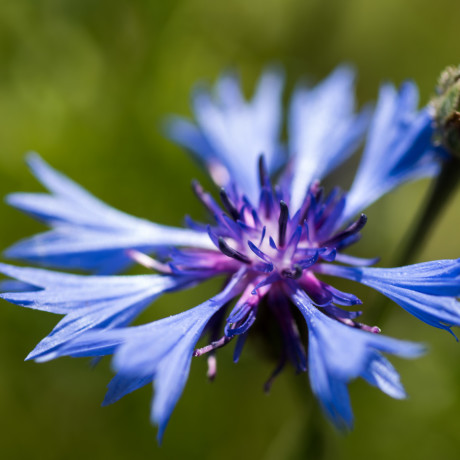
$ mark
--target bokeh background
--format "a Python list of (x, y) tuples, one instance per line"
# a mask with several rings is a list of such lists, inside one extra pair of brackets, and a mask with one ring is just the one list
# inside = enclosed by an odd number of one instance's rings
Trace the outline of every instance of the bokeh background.
[[(174, 113), (189, 115), (189, 92), (197, 81), (213, 81), (224, 69), (238, 69), (248, 96), (260, 72), (268, 63), (280, 63), (287, 71), (287, 93), (301, 76), (317, 82), (341, 62), (353, 63), (359, 73), (357, 92), (360, 103), (376, 98), (379, 84), (386, 79), (398, 84), (411, 77), (419, 84), (422, 104), (426, 104), (441, 68), (460, 62), (459, 32), (460, 2), (452, 0), (250, 0), (150, 0), (7, 0), (0, 2), (0, 192), (41, 190), (24, 166), (24, 153), (32, 149), (109, 203), (131, 214), (179, 226), (186, 212), (198, 218), (204, 216), (189, 187), (192, 177), (210, 185), (194, 162), (160, 133), (164, 115)], [(35, 344), (53, 327), (58, 318), (0, 303), (0, 456), (5, 459), (123, 459), (127, 458), (190, 459), (344, 459), (431, 458), (457, 459), (460, 445), (460, 347), (449, 334), (433, 330), (391, 304), (382, 327), (388, 335), (430, 343), (430, 354), (416, 361), (394, 360), (411, 398), (397, 402), (358, 380), (350, 386), (356, 421), (355, 430), (346, 437), (335, 432), (318, 411), (305, 378), (295, 376), (290, 368), (276, 381), (269, 396), (261, 388), (273, 367), (258, 341), (248, 345), (238, 365), (232, 364), (230, 348), (219, 352), (219, 375), (214, 383), (207, 382), (205, 360), (195, 360), (187, 387), (168, 427), (162, 448), (156, 445), (156, 430), (149, 423), (151, 388), (144, 388), (110, 407), (99, 407), (111, 373), (108, 360), (93, 369), (86, 360), (63, 359), (42, 365), (22, 361)], [(395, 259), (416, 211), (423, 202), (429, 183), (424, 182), (404, 186), (369, 209), (369, 222), (356, 255), (383, 255), (383, 265)], [(459, 257), (460, 196), (458, 192), (447, 206), (427, 244), (420, 248), (418, 260)], [(0, 234), (1, 248), (43, 229), (40, 225), (2, 204)], [(163, 298), (142, 319), (151, 320), (195, 305), (216, 290), (215, 282), (193, 291)], [(369, 310), (382, 299), (371, 291), (356, 287)], [(353, 160), (340, 179), (351, 179)]]

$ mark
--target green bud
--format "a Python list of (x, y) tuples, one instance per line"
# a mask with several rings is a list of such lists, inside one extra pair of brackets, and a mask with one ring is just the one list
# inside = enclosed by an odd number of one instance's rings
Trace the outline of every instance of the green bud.
[(431, 99), (431, 104), (434, 108), (436, 129), (435, 140), (441, 144), (455, 157), (460, 158), (460, 66), (456, 67), (448, 67), (441, 73), (436, 90), (436, 95)]

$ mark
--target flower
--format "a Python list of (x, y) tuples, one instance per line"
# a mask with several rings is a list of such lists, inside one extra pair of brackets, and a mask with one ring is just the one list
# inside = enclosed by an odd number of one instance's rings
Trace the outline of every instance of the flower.
[[(357, 322), (361, 312), (352, 309), (363, 302), (353, 294), (335, 289), (322, 275), (353, 280), (374, 288), (424, 322), (447, 331), (460, 324), (460, 259), (436, 261), (396, 268), (375, 268), (378, 259), (362, 259), (343, 252), (358, 241), (367, 219), (361, 210), (406, 181), (437, 175), (443, 155), (432, 144), (432, 113), (428, 107), (417, 111), (417, 88), (409, 81), (398, 90), (388, 83), (382, 86), (374, 113), (368, 107), (355, 114), (352, 70), (341, 66), (315, 88), (297, 87), (291, 103), (287, 146), (280, 143), (282, 74), (274, 69), (263, 74), (252, 101), (245, 102), (235, 75), (226, 75), (218, 81), (215, 98), (204, 88), (196, 92), (192, 103), (197, 124), (175, 117), (168, 123), (168, 135), (195, 155), (220, 188), (219, 203), (196, 182), (192, 189), (212, 218), (208, 225), (187, 220), (188, 229), (172, 228), (132, 217), (105, 205), (32, 153), (28, 165), (51, 194), (18, 193), (8, 196), (8, 203), (51, 226), (51, 230), (20, 242), (8, 249), (5, 256), (52, 267), (91, 270), (98, 275), (72, 274), (0, 264), (0, 272), (18, 281), (13, 285), (4, 281), (2, 298), (21, 306), (65, 315), (53, 330), (27, 357), (42, 362), (62, 356), (89, 357), (113, 356), (114, 376), (104, 402), (111, 403), (142, 386), (154, 382), (153, 422), (158, 424), (160, 440), (184, 387), (193, 357), (208, 355), (209, 377), (215, 377), (215, 351), (235, 340), (234, 361), (238, 361), (249, 332), (263, 309), (277, 325), (282, 338), (281, 360), (266, 385), (267, 389), (288, 360), (298, 372), (308, 371), (312, 389), (328, 417), (338, 428), (351, 428), (353, 417), (346, 385), (359, 376), (396, 399), (406, 396), (397, 373), (382, 352), (413, 359), (425, 350), (422, 345), (382, 336), (379, 328)], [(190, 287), (217, 275), (227, 279), (222, 291), (204, 303), (182, 313), (139, 326), (128, 326), (160, 294)], [(367, 132), (361, 163), (348, 194), (336, 188), (326, 194), (319, 182), (353, 153)], [(136, 262), (157, 274), (121, 276), (116, 274)], [(208, 345), (197, 347), (198, 340), (208, 337)], [(280, 173), (277, 185), (272, 185), (273, 172)]]

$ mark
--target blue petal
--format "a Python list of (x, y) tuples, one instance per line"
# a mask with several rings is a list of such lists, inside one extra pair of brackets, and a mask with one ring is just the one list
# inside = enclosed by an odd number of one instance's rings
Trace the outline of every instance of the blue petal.
[(259, 195), (258, 157), (263, 154), (271, 172), (281, 164), (281, 148), (279, 142), (281, 123), (281, 96), (283, 84), (283, 77), (279, 71), (269, 71), (262, 75), (252, 101), (246, 102), (241, 92), (239, 81), (235, 75), (227, 74), (220, 78), (216, 86), (216, 99), (205, 89), (197, 90), (193, 98), (193, 108), (198, 127), (180, 118), (171, 119), (167, 127), (167, 134), (171, 139), (190, 150), (206, 165), (216, 183), (221, 186), (227, 186), (230, 180), (238, 185), (243, 193), (256, 205)]
[(100, 273), (113, 273), (121, 270), (132, 262), (126, 253), (126, 249), (135, 249), (145, 252), (152, 252), (155, 248), (172, 245), (206, 248), (212, 247), (207, 234), (185, 229), (164, 226), (152, 223), (146, 220), (130, 216), (114, 209), (94, 197), (81, 187), (50, 167), (36, 153), (28, 156), (28, 162), (34, 174), (52, 194), (32, 193), (15, 193), (7, 197), (8, 203), (53, 227), (50, 231), (19, 242), (8, 249), (5, 254), (7, 257), (35, 262), (48, 266), (63, 268), (74, 268), (96, 270)]
[(158, 438), (161, 439), (172, 412), (184, 388), (188, 375), (194, 348), (209, 320), (220, 308), (243, 290), (245, 273), (244, 268), (234, 276), (222, 292), (200, 305), (183, 313), (141, 326), (88, 332), (59, 350), (56, 356), (68, 355), (75, 356), (99, 356), (114, 353), (113, 365), (118, 374), (117, 378), (111, 384), (106, 402), (114, 401), (154, 379), (155, 391), (151, 420), (159, 426)]
[(354, 86), (354, 73), (349, 67), (339, 67), (326, 79), (317, 86), (311, 90), (300, 88), (295, 92), (292, 100), (289, 126), (290, 134), (290, 140), (289, 149), (294, 159), (290, 209), (294, 212), (299, 209), (305, 198), (308, 188), (315, 179), (320, 180), (337, 167), (353, 153), (361, 140), (368, 125), (369, 111), (364, 109), (358, 116), (354, 112), (355, 107)]
[(352, 427), (353, 417), (347, 387), (348, 382), (358, 377), (362, 377), (391, 396), (399, 398), (404, 397), (404, 391), (399, 382), (399, 377), (391, 365), (381, 356), (380, 352), (388, 353), (407, 358), (413, 358), (418, 356), (425, 350), (421, 345), (398, 340), (367, 332), (347, 326), (328, 317), (318, 311), (303, 291), (297, 289), (292, 295), (292, 299), (303, 315), (308, 325), (309, 349), (309, 376), (313, 392), (319, 399), (326, 414), (339, 429), (347, 429)]
[(348, 195), (345, 209), (342, 218), (342, 223), (346, 222), (382, 196), (403, 183), (412, 180), (437, 174), (439, 170), (439, 155), (436, 151), (431, 141), (433, 134), (433, 119), (429, 107), (417, 112), (418, 94), (416, 85), (411, 82), (405, 82), (397, 93), (393, 86), (389, 84), (383, 85), (380, 91), (378, 104), (373, 119), (361, 162), (353, 183)]
[(116, 402), (124, 396), (152, 382), (152, 375), (141, 377), (137, 379), (123, 377), (122, 375), (116, 375), (111, 381), (108, 386), (108, 390), (103, 402), (103, 406), (108, 405)]
[(199, 161), (206, 166), (212, 164), (214, 153), (213, 149), (203, 132), (195, 125), (191, 122), (178, 116), (170, 116), (165, 125), (166, 135), (178, 144), (187, 149), (197, 156)]
[(362, 377), (369, 383), (379, 388), (383, 392), (396, 399), (403, 399), (406, 397), (406, 393), (400, 381), (400, 378), (398, 373), (387, 359), (377, 353), (372, 360), (367, 370), (363, 373)]
[(453, 326), (460, 326), (460, 304), (456, 299), (460, 294), (460, 259), (435, 261), (395, 268), (350, 267), (326, 265), (318, 266), (317, 272), (354, 280), (378, 290), (415, 316), (428, 324), (438, 328), (449, 330)]
[(98, 277), (59, 273), (41, 269), (17, 267), (0, 263), (0, 272), (10, 277), (32, 286), (31, 290), (23, 292), (8, 292), (0, 294), (0, 297), (8, 301), (25, 307), (53, 313), (66, 315), (57, 325), (50, 334), (41, 341), (29, 355), (27, 359), (47, 360), (52, 358), (59, 348), (87, 330), (104, 327), (108, 328), (127, 325), (150, 303), (163, 292), (171, 291), (192, 284), (191, 278), (153, 275)]

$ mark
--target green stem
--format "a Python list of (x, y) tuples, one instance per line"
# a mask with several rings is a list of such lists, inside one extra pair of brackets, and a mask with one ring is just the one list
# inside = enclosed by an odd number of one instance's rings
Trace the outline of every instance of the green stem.
[(298, 391), (301, 396), (302, 403), (306, 405), (305, 416), (302, 428), (301, 441), (295, 458), (302, 459), (322, 460), (329, 456), (330, 451), (332, 447), (328, 441), (328, 430), (324, 430), (324, 415), (321, 411), (319, 403), (313, 396), (309, 388), (309, 382), (306, 374), (295, 376), (297, 384)]
[(397, 266), (407, 265), (413, 261), (417, 252), (422, 246), (426, 239), (433, 229), (436, 222), (448, 203), (454, 192), (460, 179), (460, 159), (452, 156), (450, 160), (445, 162), (442, 167), (439, 175), (433, 184), (427, 203), (418, 219), (418, 223), (415, 227), (415, 231), (411, 234), (399, 260)]
[[(427, 203), (418, 216), (414, 231), (406, 238), (403, 245), (404, 249), (398, 252), (400, 255), (395, 266), (403, 266), (413, 262), (417, 253), (421, 248), (434, 227), (453, 194), (460, 179), (460, 158), (454, 157), (449, 157), (451, 158), (442, 165), (441, 171), (431, 188), (428, 198)], [(390, 302), (387, 298), (384, 298), (375, 305), (371, 319), (374, 324), (382, 324), (388, 311), (387, 307)]]

